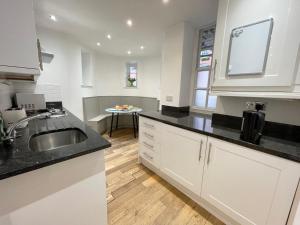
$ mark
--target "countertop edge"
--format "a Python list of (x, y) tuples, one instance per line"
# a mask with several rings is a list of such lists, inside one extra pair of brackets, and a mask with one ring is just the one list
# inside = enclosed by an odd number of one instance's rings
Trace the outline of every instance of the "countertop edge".
[(15, 171), (0, 175), (0, 181), (5, 179), (19, 175), (26, 173), (42, 168), (56, 164), (62, 162), (75, 158), (89, 154), (106, 149), (107, 148), (111, 147), (111, 143), (107, 142), (109, 143), (97, 148), (93, 148), (80, 153), (74, 154), (56, 159), (41, 163), (31, 166), (21, 169)]
[(282, 152), (275, 151), (271, 149), (262, 147), (263, 146), (256, 145), (240, 140), (236, 140), (219, 135), (214, 134), (196, 129), (189, 127), (181, 125), (164, 120), (160, 119), (140, 113), (139, 115), (146, 118), (152, 119), (156, 121), (161, 122), (165, 124), (170, 125), (187, 130), (197, 133), (205, 135), (212, 137), (238, 145), (244, 147), (251, 148), (251, 149), (275, 156), (296, 162), (296, 163), (300, 163), (300, 162), (299, 158), (286, 154)]

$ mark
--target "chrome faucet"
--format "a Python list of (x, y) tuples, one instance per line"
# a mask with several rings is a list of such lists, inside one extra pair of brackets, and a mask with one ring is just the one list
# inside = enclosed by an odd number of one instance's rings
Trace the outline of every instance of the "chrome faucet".
[(16, 137), (15, 131), (17, 127), (21, 125), (23, 123), (36, 119), (46, 117), (44, 118), (49, 118), (52, 114), (48, 112), (44, 112), (46, 113), (43, 113), (28, 117), (21, 119), (18, 121), (9, 126), (6, 131), (5, 135), (3, 139), (3, 141), (10, 141), (8, 142), (12, 143)]

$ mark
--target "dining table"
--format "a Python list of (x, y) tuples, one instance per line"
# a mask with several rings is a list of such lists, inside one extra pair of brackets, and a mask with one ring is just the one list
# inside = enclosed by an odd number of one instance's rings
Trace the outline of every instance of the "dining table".
[(111, 124), (110, 129), (109, 136), (112, 137), (113, 125), (115, 115), (116, 117), (116, 121), (115, 130), (118, 129), (119, 117), (119, 115), (130, 115), (132, 116), (133, 132), (135, 138), (137, 137), (138, 127), (138, 114), (143, 111), (142, 108), (134, 107), (130, 107), (132, 108), (124, 109), (108, 108), (105, 110), (107, 113), (111, 113)]

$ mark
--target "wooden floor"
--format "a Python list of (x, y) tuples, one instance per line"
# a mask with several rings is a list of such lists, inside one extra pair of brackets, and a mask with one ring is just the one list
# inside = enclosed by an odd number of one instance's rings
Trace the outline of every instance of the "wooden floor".
[(113, 133), (113, 137), (109, 139), (108, 135), (103, 135), (112, 143), (112, 147), (106, 150), (105, 154), (107, 182), (108, 215), (109, 225), (197, 225), (223, 225), (223, 223), (204, 209), (199, 206), (186, 196), (152, 172), (143, 166), (137, 163), (138, 140), (133, 138), (132, 130), (128, 129), (120, 129)]

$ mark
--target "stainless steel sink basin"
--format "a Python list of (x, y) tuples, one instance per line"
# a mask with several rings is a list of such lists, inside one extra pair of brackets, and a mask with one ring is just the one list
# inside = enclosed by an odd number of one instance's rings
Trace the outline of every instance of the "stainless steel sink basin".
[(46, 151), (55, 149), (61, 147), (77, 144), (82, 142), (86, 140), (87, 138), (86, 134), (79, 129), (73, 128), (69, 128), (71, 129), (68, 129), (52, 131), (46, 133), (42, 133), (35, 135), (31, 137), (29, 142), (29, 146), (32, 151)]

